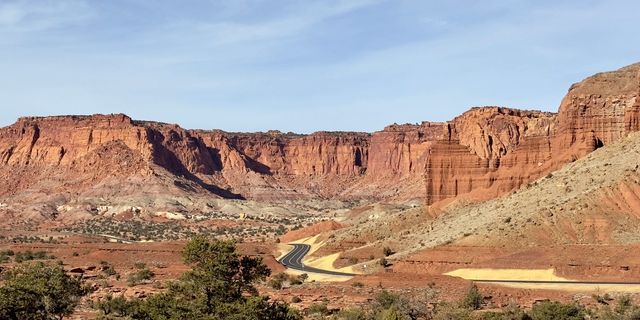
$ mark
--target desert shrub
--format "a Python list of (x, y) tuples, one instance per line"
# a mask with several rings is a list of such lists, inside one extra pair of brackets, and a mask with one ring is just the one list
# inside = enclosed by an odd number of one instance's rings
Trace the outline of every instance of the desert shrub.
[(390, 247), (385, 247), (384, 246), (383, 251), (384, 256), (389, 256), (395, 253)]
[(266, 284), (270, 287), (279, 290), (285, 286), (285, 284), (294, 285), (300, 285), (305, 282), (308, 278), (308, 274), (304, 273), (296, 276), (287, 274), (283, 272), (281, 272), (272, 277)]
[(565, 304), (558, 302), (545, 301), (546, 302), (535, 304), (529, 314), (532, 320), (583, 320), (585, 316), (585, 313), (583, 308), (575, 304)]
[(592, 319), (605, 320), (625, 320), (628, 318), (626, 318), (621, 314), (619, 314), (612, 310), (612, 309), (608, 307), (604, 307), (602, 308), (601, 308), (596, 311), (592, 311), (591, 313)]
[(618, 299), (617, 304), (615, 308), (615, 312), (620, 314), (624, 314), (628, 309), (630, 309), (633, 305), (631, 298), (629, 295), (623, 295)]
[(26, 261), (38, 260), (55, 259), (55, 256), (51, 255), (48, 255), (46, 251), (41, 251), (33, 252), (29, 250), (21, 252), (19, 252), (15, 253), (15, 262), (20, 263)]
[(354, 257), (350, 257), (348, 260), (349, 264), (357, 264), (359, 262), (358, 258)]
[(272, 277), (267, 283), (271, 288), (276, 289), (278, 290), (283, 288), (285, 283), (289, 281), (290, 280), (290, 276), (284, 272), (280, 272)]
[(269, 279), (269, 280), (267, 283), (268, 286), (274, 289), (279, 290), (283, 288), (283, 282), (281, 279), (275, 278), (271, 278), (273, 279)]
[(94, 304), (94, 308), (99, 310), (102, 315), (112, 315), (118, 317), (123, 317), (135, 313), (135, 309), (139, 306), (139, 301), (135, 299), (128, 300), (121, 296), (115, 298), (109, 294), (106, 298)]
[(252, 319), (296, 320), (301, 319), (300, 315), (286, 304), (279, 302), (270, 302), (268, 297), (260, 296), (253, 284), (265, 280), (270, 272), (259, 257), (240, 256), (236, 252), (235, 244), (231, 241), (209, 240), (202, 236), (198, 236), (189, 242), (183, 251), (183, 260), (193, 269), (187, 272), (177, 281), (169, 284), (165, 292), (152, 295), (144, 300), (133, 301), (134, 305), (126, 316), (132, 319), (157, 320), (164, 319), (227, 319), (231, 320)]
[(410, 296), (406, 296), (390, 292), (386, 290), (382, 290), (375, 297), (372, 307), (373, 313), (377, 319), (384, 318), (393, 319), (397, 316), (401, 319), (429, 319), (432, 317), (432, 313), (429, 307), (429, 300), (426, 296), (420, 297), (412, 295)]
[(284, 272), (281, 272), (273, 276), (274, 279), (276, 279), (280, 280), (284, 282), (289, 280), (290, 278), (290, 276)]
[(326, 316), (330, 314), (330, 310), (328, 308), (326, 303), (317, 303), (310, 306), (306, 309), (306, 314), (310, 316), (312, 315), (321, 316)]
[(10, 261), (10, 256), (9, 256), (4, 252), (0, 252), (0, 263), (6, 263)]
[(380, 312), (376, 318), (382, 320), (402, 320), (407, 319), (400, 311), (397, 306), (393, 306)]
[(481, 314), (478, 318), (482, 320), (530, 320), (530, 318), (522, 309), (517, 306), (510, 306), (498, 312), (486, 312)]
[(625, 315), (625, 320), (639, 320), (640, 318), (640, 309), (639, 309), (635, 307), (626, 312)]
[(477, 310), (481, 308), (484, 298), (482, 294), (480, 292), (477, 286), (474, 283), (468, 290), (465, 296), (461, 302), (462, 306), (472, 310)]
[(351, 283), (352, 287), (357, 288), (363, 288), (364, 286), (365, 285), (361, 282), (355, 281), (357, 282), (353, 282), (352, 285)]
[(112, 276), (117, 275), (117, 271), (115, 269), (112, 265), (110, 265), (103, 268), (103, 273), (107, 276)]
[(309, 277), (308, 274), (304, 273), (299, 275), (295, 278), (301, 283), (303, 283), (308, 280)]
[(604, 295), (593, 294), (592, 297), (595, 301), (599, 303), (604, 305), (608, 305), (610, 303), (608, 302), (612, 300), (613, 299), (609, 296), (610, 295), (605, 293)]
[(384, 258), (380, 258), (380, 260), (378, 262), (379, 265), (383, 267), (388, 267), (389, 265), (389, 263), (387, 259), (383, 257)]
[(295, 297), (292, 297), (291, 302), (294, 303), (299, 303), (303, 300), (299, 297), (297, 296), (293, 296)]
[(288, 282), (292, 285), (300, 285), (305, 282), (308, 278), (308, 274), (304, 273), (297, 276), (289, 276), (288, 278)]
[(144, 269), (146, 268), (146, 264), (143, 262), (135, 262), (134, 265), (135, 268), (141, 270), (139, 269)]
[(442, 303), (436, 306), (434, 317), (433, 315), (433, 320), (471, 320), (472, 318), (471, 311), (467, 308), (462, 307), (456, 303)]
[(375, 301), (380, 308), (383, 309), (388, 309), (393, 306), (397, 304), (401, 301), (401, 296), (397, 294), (392, 293), (386, 290), (382, 290), (382, 291), (378, 293), (375, 297)]
[(46, 319), (61, 319), (73, 312), (81, 297), (86, 294), (80, 279), (74, 278), (65, 273), (61, 266), (49, 265), (40, 262), (32, 264), (21, 264), (3, 273), (2, 278), (3, 282), (0, 288), (0, 319), (23, 319), (27, 320)]
[(128, 279), (127, 277), (127, 282), (129, 286), (135, 286), (141, 283), (152, 279), (155, 275), (152, 271), (146, 268), (139, 270), (136, 272), (129, 274)]
[(366, 320), (370, 318), (364, 310), (360, 308), (349, 308), (351, 309), (340, 310), (337, 315), (337, 318), (341, 320)]

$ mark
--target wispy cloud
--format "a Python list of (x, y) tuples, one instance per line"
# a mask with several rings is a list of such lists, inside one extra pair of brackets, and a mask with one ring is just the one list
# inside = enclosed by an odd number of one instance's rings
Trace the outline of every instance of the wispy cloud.
[[(252, 45), (257, 43), (262, 44), (269, 41), (275, 41), (285, 38), (300, 36), (310, 28), (329, 19), (345, 15), (381, 2), (381, 0), (334, 0), (332, 1), (311, 1), (297, 2), (281, 12), (270, 17), (239, 22), (232, 18), (219, 21), (209, 21), (205, 19), (193, 20), (180, 20), (175, 23), (168, 23), (141, 35), (145, 43), (183, 43), (193, 46), (207, 47), (234, 46), (248, 43)], [(233, 9), (226, 9), (233, 12), (240, 11), (235, 5)], [(241, 8), (245, 8), (247, 4), (241, 4)], [(254, 11), (253, 15), (260, 15)]]
[(182, 1), (160, 0), (0, 0), (0, 121), (9, 122), (21, 114), (125, 112), (132, 116), (180, 123), (190, 127), (218, 127), (231, 130), (265, 130), (271, 128), (299, 131), (322, 129), (376, 130), (391, 122), (445, 120), (476, 104), (495, 104), (554, 109), (568, 85), (587, 73), (609, 69), (640, 58), (640, 52), (628, 42), (636, 38), (635, 29), (640, 2), (629, 0), (570, 0), (566, 1), (488, 0), (484, 1), (362, 0), (196, 0)]
[(92, 15), (91, 7), (85, 2), (81, 0), (5, 0), (0, 3), (0, 31), (11, 31), (15, 32), (36, 31), (40, 31), (48, 29), (71, 25), (84, 21)]

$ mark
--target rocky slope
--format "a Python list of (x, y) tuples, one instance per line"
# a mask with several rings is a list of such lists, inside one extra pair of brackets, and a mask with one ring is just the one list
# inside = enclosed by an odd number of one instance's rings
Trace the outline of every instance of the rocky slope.
[(377, 264), (375, 260), (381, 258), (384, 246), (392, 248), (395, 254), (388, 258), (398, 268), (415, 275), (426, 272), (440, 273), (468, 266), (473, 262), (494, 261), (481, 267), (547, 268), (556, 267), (559, 272), (583, 278), (602, 276), (617, 280), (637, 277), (640, 273), (640, 263), (633, 253), (640, 240), (640, 132), (634, 132), (599, 149), (502, 197), (482, 202), (470, 202), (459, 199), (443, 207), (441, 216), (431, 217), (423, 210), (406, 205), (368, 206), (355, 209), (343, 223), (346, 227), (332, 232), (326, 244), (318, 254), (322, 255), (341, 252), (341, 257), (336, 264), (340, 267), (353, 264), (350, 258), (356, 258), (359, 263), (358, 267)]
[(0, 129), (0, 196), (11, 197), (65, 192), (72, 195), (102, 192), (95, 186), (109, 184), (115, 186), (126, 179), (139, 181), (143, 189), (128, 192), (143, 192), (145, 184), (173, 190), (169, 193), (184, 193), (227, 198), (272, 200), (317, 198), (366, 199), (422, 199), (431, 204), (463, 195), (480, 199), (491, 198), (515, 189), (624, 136), (640, 127), (640, 63), (616, 71), (598, 74), (572, 86), (560, 106), (558, 114), (493, 107), (474, 108), (449, 122), (408, 125), (392, 125), (372, 134), (347, 132), (320, 132), (308, 135), (285, 134), (276, 131), (264, 133), (230, 133), (219, 131), (185, 130), (176, 125), (135, 121), (124, 115), (68, 116), (20, 119), (13, 125)]

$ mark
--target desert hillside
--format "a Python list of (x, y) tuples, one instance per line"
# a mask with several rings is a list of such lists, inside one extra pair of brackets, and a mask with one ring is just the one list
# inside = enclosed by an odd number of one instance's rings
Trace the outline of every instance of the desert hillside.
[(372, 247), (380, 249), (385, 246), (394, 246), (397, 257), (403, 257), (424, 249), (452, 243), (492, 247), (507, 247), (550, 246), (568, 244), (628, 245), (640, 242), (640, 222), (640, 132), (632, 134), (598, 150), (503, 197), (483, 202), (470, 202), (463, 199), (454, 201), (430, 214), (418, 208), (396, 205), (363, 207), (349, 221), (353, 227), (336, 231), (330, 243), (344, 251), (349, 243), (355, 251)]

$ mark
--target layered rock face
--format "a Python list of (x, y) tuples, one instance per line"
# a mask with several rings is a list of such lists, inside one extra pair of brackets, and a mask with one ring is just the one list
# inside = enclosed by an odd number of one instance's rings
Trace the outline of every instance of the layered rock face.
[(83, 157), (107, 144), (118, 142), (135, 152), (142, 158), (153, 162), (164, 167), (169, 171), (180, 174), (195, 173), (210, 174), (215, 171), (215, 165), (205, 145), (197, 138), (191, 136), (189, 132), (176, 126), (160, 125), (149, 123), (134, 122), (128, 116), (118, 115), (69, 116), (21, 118), (14, 125), (0, 130), (0, 158), (4, 166), (67, 166), (76, 163)]
[(306, 136), (301, 135), (285, 134), (276, 131), (265, 134), (229, 134), (221, 132), (199, 132), (205, 141), (215, 148), (215, 141), (224, 141), (225, 146), (234, 150), (242, 157), (250, 169), (264, 174), (294, 176), (340, 175), (349, 176), (361, 175), (367, 167), (369, 135), (362, 133), (339, 133), (319, 132)]
[(635, 64), (616, 71), (597, 74), (573, 85), (561, 103), (558, 114), (558, 123), (557, 138), (554, 146), (558, 151), (569, 150), (575, 157), (579, 157), (597, 148), (616, 140), (630, 132), (640, 130), (638, 119), (639, 114), (640, 76), (640, 64)]
[[(474, 108), (449, 122), (393, 125), (375, 133), (319, 132), (307, 136), (275, 131), (264, 133), (229, 133), (221, 131), (186, 130), (171, 124), (135, 121), (124, 115), (68, 116), (20, 119), (13, 125), (0, 129), (0, 177), (7, 182), (0, 186), (0, 195), (14, 194), (42, 186), (39, 180), (54, 173), (78, 182), (75, 189), (97, 184), (107, 177), (165, 177), (167, 182), (175, 178), (174, 185), (189, 191), (217, 196), (273, 200), (320, 197), (386, 199), (423, 199), (428, 205), (464, 194), (474, 198), (491, 198), (510, 191), (631, 132), (640, 129), (640, 63), (612, 72), (598, 74), (572, 86), (560, 106), (558, 114), (493, 107)], [(46, 186), (55, 186), (50, 180)]]
[(424, 177), (426, 192), (426, 202), (430, 204), (442, 200), (475, 191), (484, 198), (491, 197), (518, 187), (539, 175), (537, 168), (542, 166), (551, 156), (549, 145), (555, 121), (555, 115), (550, 113), (517, 110), (495, 107), (473, 108), (449, 123), (443, 124), (424, 123), (417, 130), (424, 139), (407, 145), (418, 151), (417, 161), (411, 163)]
[(561, 103), (558, 114), (528, 112), (490, 108), (474, 109), (453, 120), (452, 140), (441, 141), (433, 147), (426, 169), (426, 199), (429, 204), (462, 194), (468, 194), (476, 198), (491, 198), (512, 190), (520, 186), (583, 156), (596, 149), (617, 140), (631, 132), (640, 130), (639, 114), (640, 110), (640, 64), (635, 64), (616, 71), (597, 74), (573, 85)]

